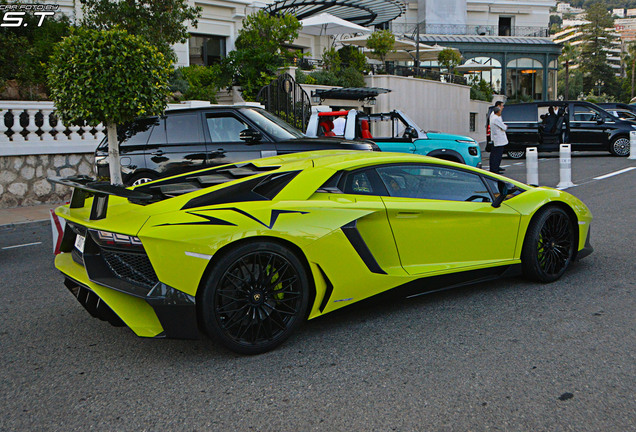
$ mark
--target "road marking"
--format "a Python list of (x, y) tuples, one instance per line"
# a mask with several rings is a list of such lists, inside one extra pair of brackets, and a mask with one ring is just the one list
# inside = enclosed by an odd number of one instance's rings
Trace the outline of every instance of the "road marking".
[(523, 162), (519, 162), (517, 163), (512, 164), (514, 165), (522, 165), (525, 163)]
[(511, 165), (501, 165), (500, 168), (503, 168), (508, 167)]
[(3, 250), (7, 249), (11, 249), (16, 248), (30, 246), (42, 244), (42, 242), (33, 242), (35, 243), (30, 243), (17, 245), (2, 247)]
[(620, 170), (600, 176), (596, 177), (594, 177), (594, 180), (600, 180), (604, 179), (621, 174), (632, 170), (636, 169), (636, 167), (631, 167)]

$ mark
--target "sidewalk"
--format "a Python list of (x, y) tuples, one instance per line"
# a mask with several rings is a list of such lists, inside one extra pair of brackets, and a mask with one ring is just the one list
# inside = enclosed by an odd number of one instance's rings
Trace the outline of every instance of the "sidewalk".
[(61, 204), (42, 204), (44, 205), (29, 206), (5, 209), (0, 209), (0, 228), (4, 225), (11, 225), (16, 224), (49, 220), (50, 215), (49, 210), (60, 205)]

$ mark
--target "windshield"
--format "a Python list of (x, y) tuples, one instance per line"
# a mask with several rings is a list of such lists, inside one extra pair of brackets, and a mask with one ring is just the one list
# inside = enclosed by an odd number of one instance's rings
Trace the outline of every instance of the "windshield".
[(261, 109), (244, 108), (240, 110), (246, 117), (266, 133), (274, 138), (275, 140), (280, 141), (305, 137), (305, 135), (299, 130), (290, 125), (281, 119), (266, 111)]
[(421, 128), (409, 117), (403, 112), (402, 111), (398, 111), (398, 112), (407, 123), (412, 127), (416, 129), (420, 138), (425, 137), (426, 137), (426, 132)]

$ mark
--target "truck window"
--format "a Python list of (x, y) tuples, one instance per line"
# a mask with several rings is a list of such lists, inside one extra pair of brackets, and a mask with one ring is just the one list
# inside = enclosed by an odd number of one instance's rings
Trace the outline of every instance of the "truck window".
[(526, 105), (505, 105), (502, 115), (504, 122), (537, 122), (538, 115), (537, 106), (533, 104)]

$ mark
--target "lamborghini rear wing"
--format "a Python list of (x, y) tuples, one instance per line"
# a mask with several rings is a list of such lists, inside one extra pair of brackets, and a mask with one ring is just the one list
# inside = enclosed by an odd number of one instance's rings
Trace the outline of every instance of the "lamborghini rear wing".
[(113, 195), (129, 199), (129, 200), (144, 203), (153, 200), (153, 195), (129, 189), (122, 186), (111, 185), (110, 183), (97, 181), (87, 176), (74, 176), (65, 178), (48, 178), (51, 182), (67, 186), (72, 187), (73, 191), (70, 203), (70, 208), (80, 208), (84, 207), (86, 198), (90, 196), (94, 196), (89, 220), (98, 220), (106, 217), (109, 195)]

